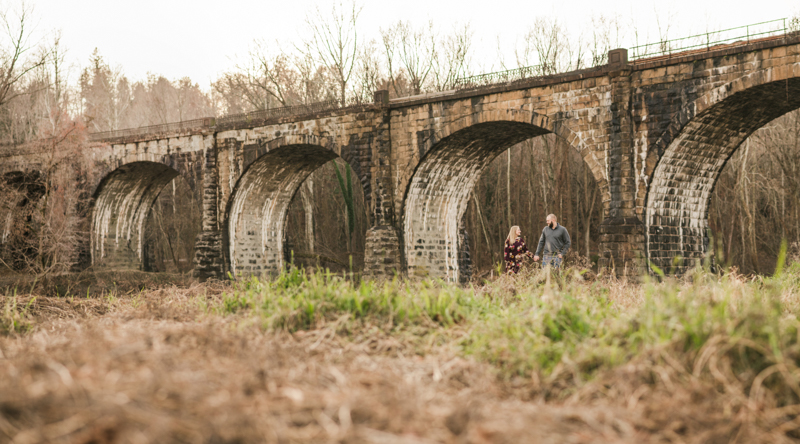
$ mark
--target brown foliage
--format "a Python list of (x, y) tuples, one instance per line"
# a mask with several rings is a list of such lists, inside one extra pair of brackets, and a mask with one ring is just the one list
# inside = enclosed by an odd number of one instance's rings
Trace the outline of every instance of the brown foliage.
[[(727, 337), (713, 338), (698, 352), (686, 353), (677, 343), (659, 347), (584, 384), (565, 365), (548, 377), (499, 379), (491, 366), (460, 357), (452, 346), (427, 344), (422, 350), (413, 336), (391, 333), (368, 323), (344, 336), (339, 335), (337, 321), (320, 324), (314, 331), (264, 332), (244, 318), (221, 317), (200, 311), (200, 301), (218, 299), (225, 285), (212, 284), (187, 288), (167, 287), (115, 296), (86, 299), (30, 297), (18, 298), (38, 327), (31, 333), (0, 338), (0, 440), (16, 442), (353, 442), (417, 443), (560, 442), (611, 443), (679, 442), (795, 442), (777, 425), (794, 411), (769, 407), (778, 393), (739, 385), (741, 377), (732, 375), (729, 355), (739, 353)], [(626, 282), (610, 291), (635, 292)]]
[(88, 173), (87, 159), (78, 153), (85, 142), (85, 130), (81, 125), (65, 118), (50, 136), (40, 142), (41, 171), (29, 172), (13, 172), (6, 175), (0, 185), (0, 198), (6, 212), (0, 248), (0, 265), (6, 271), (23, 271), (43, 275), (68, 271), (77, 262), (83, 239), (80, 211), (88, 206), (88, 197), (82, 185)]

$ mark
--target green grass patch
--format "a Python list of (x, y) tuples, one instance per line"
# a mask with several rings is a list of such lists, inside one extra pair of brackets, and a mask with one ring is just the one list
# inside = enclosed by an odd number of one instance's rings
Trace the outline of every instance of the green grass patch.
[[(714, 338), (724, 337), (731, 350), (745, 343), (747, 348), (735, 357), (739, 370), (759, 372), (778, 361), (797, 360), (798, 326), (796, 315), (800, 285), (800, 265), (793, 264), (774, 277), (747, 281), (735, 275), (721, 276), (699, 271), (685, 280), (646, 281), (639, 285), (621, 285), (613, 281), (586, 283), (576, 275), (565, 274), (553, 283), (542, 273), (514, 278), (504, 277), (479, 289), (462, 287), (435, 281), (412, 282), (397, 280), (381, 283), (363, 281), (357, 284), (328, 273), (308, 274), (294, 267), (272, 280), (253, 279), (238, 283), (209, 309), (225, 315), (239, 315), (256, 320), (264, 329), (280, 329), (291, 332), (318, 328), (336, 320), (339, 335), (346, 336), (367, 326), (378, 326), (388, 334), (400, 334), (417, 339), (419, 344), (452, 344), (463, 354), (494, 365), (503, 377), (528, 376), (535, 372), (546, 378), (560, 367), (568, 366), (578, 378), (592, 378), (597, 372), (629, 361), (646, 349), (669, 343), (684, 353), (697, 354)], [(426, 353), (425, 347), (414, 347), (420, 353)]]
[(29, 331), (33, 328), (34, 324), (32, 317), (29, 313), (29, 309), (34, 302), (36, 298), (29, 298), (27, 302), (21, 302), (15, 291), (11, 294), (6, 293), (0, 316), (0, 334), (7, 335), (12, 335), (24, 333)]

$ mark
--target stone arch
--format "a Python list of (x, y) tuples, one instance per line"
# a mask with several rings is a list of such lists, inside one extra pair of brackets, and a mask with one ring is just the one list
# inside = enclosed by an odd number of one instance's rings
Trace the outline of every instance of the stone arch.
[(601, 189), (605, 189), (607, 178), (603, 161), (597, 157), (596, 153), (585, 150), (586, 146), (579, 132), (574, 131), (564, 120), (554, 120), (544, 115), (522, 109), (505, 108), (503, 109), (477, 111), (448, 123), (433, 133), (432, 137), (423, 140), (419, 149), (425, 155), (440, 141), (459, 131), (480, 123), (503, 122), (516, 122), (531, 125), (542, 129), (549, 133), (555, 134), (564, 140), (584, 157)]
[[(711, 89), (697, 98), (685, 104), (671, 119), (668, 125), (647, 153), (648, 165), (654, 165), (645, 171), (647, 177), (652, 178), (657, 165), (669, 147), (682, 133), (684, 128), (697, 116), (733, 96), (758, 87), (783, 81), (787, 82), (796, 81), (800, 76), (800, 62), (791, 65), (774, 68), (763, 68), (732, 81)], [(791, 90), (785, 89), (784, 95), (790, 94)], [(784, 83), (784, 87), (788, 87), (788, 83)]]
[[(739, 146), (754, 132), (774, 119), (800, 107), (800, 64), (795, 64), (794, 71), (789, 67), (763, 69), (716, 88), (684, 106), (673, 118), (670, 124), (647, 155), (658, 157), (652, 170), (645, 173), (651, 177), (646, 196), (645, 219), (647, 260), (660, 268), (680, 273), (697, 264), (704, 258), (708, 247), (707, 229), (708, 207), (718, 177), (724, 166)], [(673, 261), (676, 257), (683, 259), (674, 269)]]
[[(164, 187), (176, 177), (181, 174), (173, 168), (163, 163), (148, 161), (134, 161), (122, 165), (103, 177), (94, 194), (91, 216), (91, 226), (90, 247), (92, 267), (101, 268), (124, 269), (143, 269), (143, 235), (144, 223), (154, 202)], [(194, 181), (186, 180), (190, 187), (194, 188)]]
[(279, 138), (268, 143), (266, 152), (249, 164), (235, 186), (227, 212), (227, 243), (231, 270), (235, 275), (242, 274), (260, 275), (279, 273), (283, 266), (283, 244), (286, 216), (289, 204), (302, 183), (312, 172), (328, 162), (340, 157), (349, 163), (358, 176), (359, 171), (347, 157), (338, 155), (326, 138), (309, 135), (293, 135)]
[(479, 111), (452, 122), (438, 131), (419, 148), (423, 155), (410, 180), (404, 197), (403, 216), (403, 240), (405, 263), (409, 276), (431, 276), (453, 281), (462, 280), (459, 250), (460, 223), (466, 208), (469, 195), (484, 168), (498, 155), (514, 145), (530, 138), (551, 133), (558, 135), (579, 151), (590, 166), (603, 195), (607, 194), (607, 181), (599, 162), (591, 150), (586, 150), (579, 136), (563, 122), (553, 122), (547, 117), (525, 110), (508, 109), (489, 111)]
[[(199, 191), (202, 186), (202, 168), (205, 152), (209, 147), (186, 146), (182, 147), (170, 147), (166, 140), (158, 139), (148, 142), (126, 143), (111, 143), (101, 142), (94, 146), (102, 153), (94, 165), (96, 172), (88, 177), (87, 187), (93, 192), (95, 197), (109, 175), (119, 168), (136, 163), (152, 163), (164, 165), (175, 171), (189, 186), (195, 192)], [(197, 136), (194, 145), (213, 144), (213, 138), (205, 141)]]

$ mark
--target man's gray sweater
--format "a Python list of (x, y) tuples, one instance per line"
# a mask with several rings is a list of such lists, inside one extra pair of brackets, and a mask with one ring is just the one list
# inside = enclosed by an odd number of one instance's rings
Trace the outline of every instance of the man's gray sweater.
[(570, 237), (566, 229), (562, 225), (557, 225), (555, 229), (545, 226), (542, 232), (535, 255), (539, 256), (543, 252), (547, 255), (566, 254), (571, 244)]

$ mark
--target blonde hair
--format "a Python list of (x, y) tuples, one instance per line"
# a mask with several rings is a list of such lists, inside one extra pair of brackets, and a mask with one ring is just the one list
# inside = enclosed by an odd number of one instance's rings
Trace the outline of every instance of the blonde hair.
[(557, 222), (557, 216), (556, 218), (555, 214), (550, 214), (545, 218), (547, 219), (551, 219), (555, 222)]
[(513, 244), (517, 237), (517, 230), (519, 230), (519, 226), (512, 226), (510, 230), (509, 234), (507, 238), (507, 241), (509, 244)]

